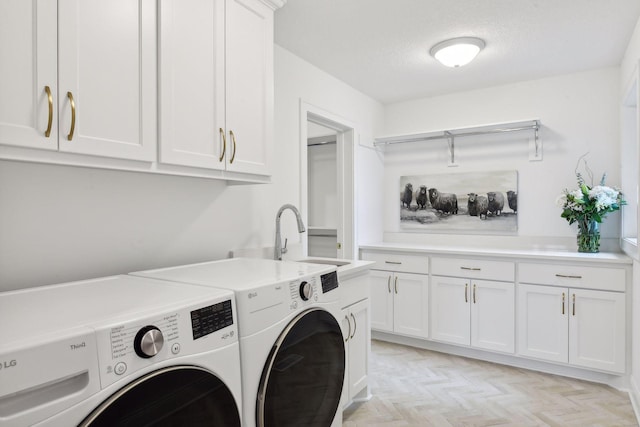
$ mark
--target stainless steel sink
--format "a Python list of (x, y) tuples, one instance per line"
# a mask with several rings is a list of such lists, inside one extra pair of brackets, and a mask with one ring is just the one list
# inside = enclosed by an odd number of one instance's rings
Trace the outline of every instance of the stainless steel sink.
[(329, 259), (302, 259), (300, 260), (296, 260), (299, 262), (328, 265), (333, 265), (339, 267), (351, 264), (352, 263), (348, 261), (344, 261)]

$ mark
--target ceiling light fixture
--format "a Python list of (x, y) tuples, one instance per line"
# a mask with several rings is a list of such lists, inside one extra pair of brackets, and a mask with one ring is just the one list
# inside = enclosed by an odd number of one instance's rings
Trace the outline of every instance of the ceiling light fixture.
[(466, 65), (473, 60), (476, 56), (485, 46), (485, 42), (479, 38), (471, 37), (461, 37), (443, 41), (433, 46), (430, 51), (431, 55), (444, 65), (448, 67), (458, 67)]

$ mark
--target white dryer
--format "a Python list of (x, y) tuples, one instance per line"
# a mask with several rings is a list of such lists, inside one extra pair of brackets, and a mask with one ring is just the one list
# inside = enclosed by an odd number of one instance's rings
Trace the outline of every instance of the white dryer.
[(340, 292), (335, 266), (257, 259), (237, 258), (135, 273), (142, 276), (229, 289), (235, 292), (239, 324), (243, 398), (243, 425), (249, 427), (288, 427), (315, 426), (319, 427), (340, 426), (342, 422), (342, 412), (339, 406), (345, 370), (345, 349), (340, 323)]
[(241, 426), (241, 382), (237, 324), (233, 292), (129, 276), (115, 276), (106, 278), (0, 293), (0, 426), (154, 426)]

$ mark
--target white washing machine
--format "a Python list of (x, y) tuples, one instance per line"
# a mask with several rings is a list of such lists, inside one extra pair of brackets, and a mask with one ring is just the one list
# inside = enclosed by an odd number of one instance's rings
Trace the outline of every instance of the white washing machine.
[(340, 323), (340, 291), (335, 267), (274, 260), (238, 258), (135, 273), (142, 276), (229, 289), (235, 292), (239, 324), (243, 398), (243, 425), (250, 427), (288, 427), (315, 426), (320, 427), (339, 426), (343, 423), (340, 402), (345, 369), (345, 348)]
[(99, 279), (0, 293), (0, 426), (155, 426), (241, 426), (241, 381), (237, 321), (234, 296), (230, 291), (130, 276), (115, 276)]

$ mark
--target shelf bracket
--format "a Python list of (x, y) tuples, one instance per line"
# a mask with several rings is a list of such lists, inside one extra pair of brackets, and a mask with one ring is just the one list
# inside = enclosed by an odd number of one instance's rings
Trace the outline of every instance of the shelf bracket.
[(444, 131), (445, 137), (447, 138), (448, 150), (449, 158), (448, 163), (448, 167), (454, 167), (458, 166), (455, 161), (455, 149), (454, 140), (455, 140), (454, 136), (451, 132), (447, 131)]
[(536, 120), (533, 127), (534, 131), (534, 138), (529, 140), (529, 161), (542, 161), (542, 142), (539, 135), (539, 122)]

